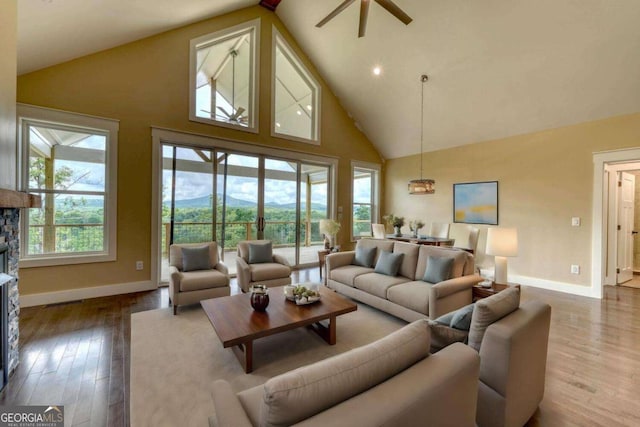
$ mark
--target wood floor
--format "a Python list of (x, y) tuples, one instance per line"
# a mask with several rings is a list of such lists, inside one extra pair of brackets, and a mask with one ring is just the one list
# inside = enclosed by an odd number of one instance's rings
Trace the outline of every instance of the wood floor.
[[(22, 309), (20, 316), (20, 364), (4, 391), (0, 395), (0, 405), (19, 404), (64, 404), (66, 426), (125, 426), (129, 424), (129, 376), (130, 320), (131, 313), (168, 306), (167, 288), (155, 291), (87, 300), (79, 302)], [(640, 426), (640, 406), (637, 402), (640, 396), (640, 289), (605, 287), (605, 298), (601, 301), (532, 288), (523, 288), (523, 300), (540, 299), (552, 305), (552, 319), (549, 345), (545, 399), (527, 426)], [(294, 272), (294, 282), (318, 280), (318, 268)], [(238, 292), (233, 283), (232, 292)]]

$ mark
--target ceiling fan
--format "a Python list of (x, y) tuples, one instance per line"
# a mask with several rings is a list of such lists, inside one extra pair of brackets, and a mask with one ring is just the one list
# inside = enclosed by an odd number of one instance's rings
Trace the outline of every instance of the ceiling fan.
[[(413, 19), (409, 16), (391, 0), (373, 0), (402, 22), (407, 26)], [(366, 30), (370, 0), (361, 0), (360, 11), (359, 28), (358, 37), (364, 37)], [(324, 25), (352, 4), (356, 0), (345, 0), (334, 10), (317, 24), (316, 27), (321, 27)]]
[(248, 119), (246, 116), (242, 116), (242, 115), (245, 110), (243, 107), (239, 107), (234, 113), (232, 108), (232, 113), (230, 113), (222, 107), (218, 106), (217, 109), (224, 114), (229, 122), (242, 123), (246, 123)]

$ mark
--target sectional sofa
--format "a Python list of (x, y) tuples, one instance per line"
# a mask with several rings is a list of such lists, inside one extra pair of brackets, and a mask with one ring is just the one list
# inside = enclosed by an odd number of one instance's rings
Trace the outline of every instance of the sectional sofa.
[[(360, 239), (354, 251), (334, 253), (326, 257), (326, 268), (327, 286), (345, 295), (410, 322), (424, 318), (434, 319), (442, 315), (472, 303), (472, 287), (483, 279), (474, 273), (474, 256), (466, 251), (387, 240), (369, 239)], [(451, 272), (448, 279), (435, 283), (423, 281), (429, 262), (436, 262), (444, 258), (453, 260)], [(388, 275), (376, 271), (376, 266), (383, 251), (403, 255), (396, 275)], [(371, 266), (356, 265), (356, 252), (372, 249), (376, 252)]]

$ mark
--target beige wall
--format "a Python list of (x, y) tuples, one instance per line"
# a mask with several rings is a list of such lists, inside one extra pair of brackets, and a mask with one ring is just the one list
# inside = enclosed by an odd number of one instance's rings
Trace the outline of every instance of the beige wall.
[[(317, 72), (275, 15), (262, 7), (257, 6), (208, 20), (22, 76), (18, 77), (18, 101), (26, 103), (112, 118), (120, 120), (118, 159), (118, 257), (117, 262), (21, 269), (21, 294), (30, 294), (104, 285), (150, 280), (150, 271), (135, 271), (135, 260), (145, 260), (145, 266), (150, 265), (151, 249), (151, 125), (219, 137), (339, 158), (338, 185), (338, 205), (345, 209), (345, 218), (349, 218), (350, 159), (380, 163), (381, 159), (371, 143), (355, 127)], [(261, 17), (260, 112), (260, 133), (255, 134), (188, 121), (189, 93), (189, 40), (193, 38), (256, 18)], [(296, 52), (322, 85), (322, 145), (316, 146), (270, 137), (270, 88), (272, 23), (285, 36)], [(343, 229), (350, 226), (343, 220)]]
[[(519, 257), (509, 259), (509, 274), (590, 287), (592, 218), (593, 170), (592, 152), (640, 146), (640, 113), (560, 128), (424, 154), (424, 176), (436, 180), (436, 194), (429, 196), (408, 196), (407, 181), (419, 177), (419, 155), (386, 161), (385, 169), (386, 191), (382, 213), (401, 213), (409, 219), (421, 218), (429, 225), (432, 221), (452, 222), (452, 183), (499, 180), (499, 226), (517, 227), (519, 235)], [(486, 238), (486, 226), (482, 226), (477, 264), (492, 268), (494, 259), (483, 255)], [(570, 274), (570, 264), (578, 264), (581, 268), (580, 276)], [(573, 216), (582, 217), (581, 227), (571, 227), (571, 220)]]
[(16, 88), (17, 53), (16, 43), (17, 33), (17, 0), (0, 0), (0, 122), (0, 188), (16, 190), (15, 167), (15, 158), (16, 154), (15, 143), (15, 128), (16, 118), (15, 114)]

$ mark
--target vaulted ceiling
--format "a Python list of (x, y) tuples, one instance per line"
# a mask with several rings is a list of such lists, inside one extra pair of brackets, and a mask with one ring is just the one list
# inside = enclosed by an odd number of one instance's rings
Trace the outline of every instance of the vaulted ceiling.
[[(420, 153), (420, 74), (429, 74), (429, 81), (425, 84), (424, 149), (428, 151), (532, 132), (640, 111), (640, 2), (636, 0), (394, 0), (414, 20), (407, 27), (377, 4), (371, 1), (366, 37), (358, 38), (359, 1), (355, 2), (321, 28), (314, 26), (340, 4), (343, 0), (283, 0), (275, 11), (310, 58), (353, 119), (386, 159)], [(258, 0), (136, 0), (114, 0), (99, 2), (80, 0), (18, 1), (18, 73), (28, 72), (223, 13), (257, 4)], [(373, 67), (380, 67), (381, 75), (373, 75)]]

